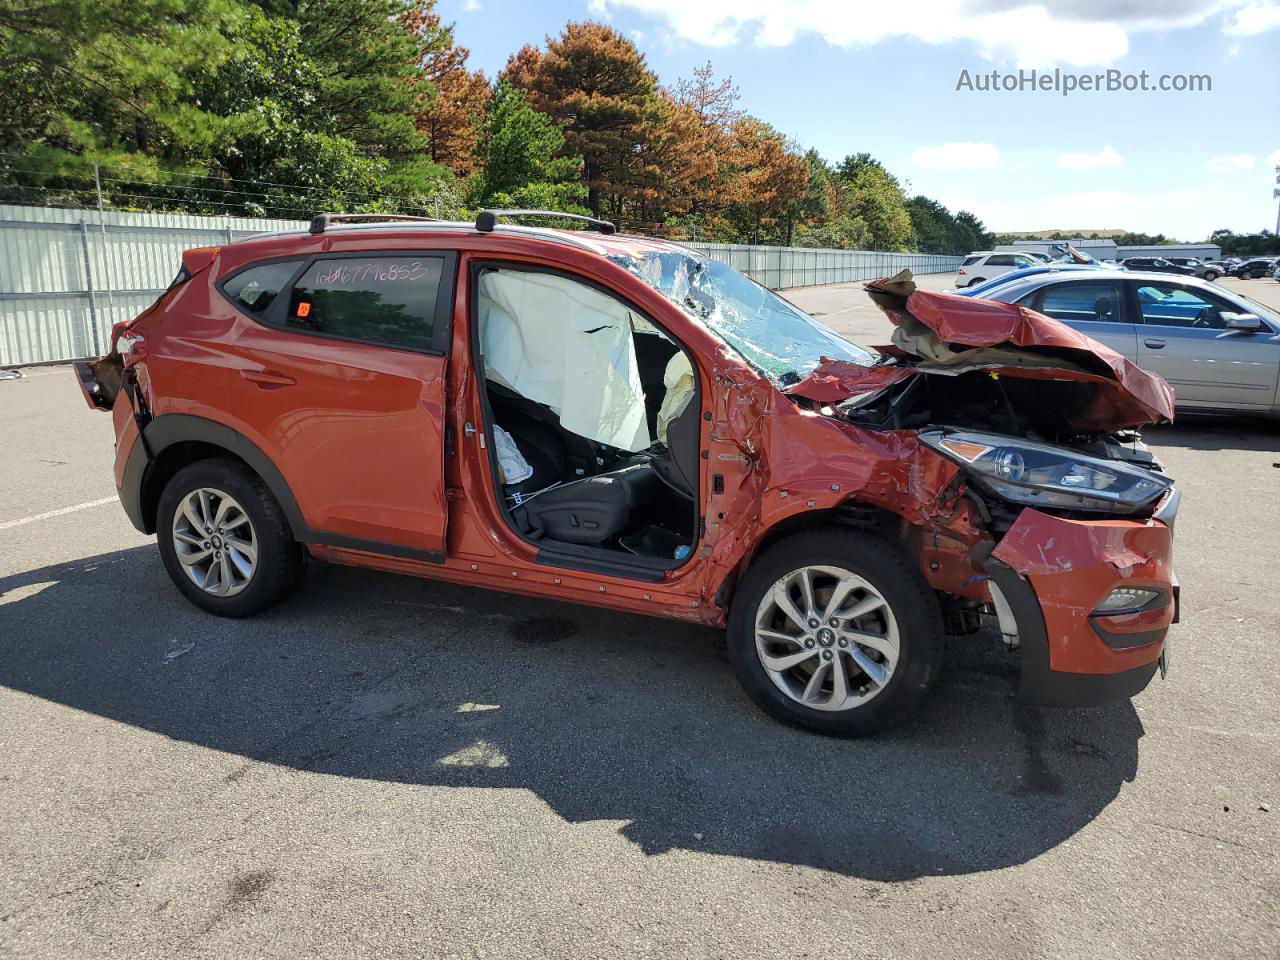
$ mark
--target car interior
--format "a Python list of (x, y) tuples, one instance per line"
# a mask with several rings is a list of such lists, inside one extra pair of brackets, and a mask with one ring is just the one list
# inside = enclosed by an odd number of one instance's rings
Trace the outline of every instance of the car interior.
[(591, 285), (545, 270), (488, 266), (474, 276), (477, 368), (482, 377), (495, 486), (513, 529), (546, 550), (582, 556), (598, 551), (617, 561), (661, 570), (678, 565), (692, 552), (696, 527), (700, 405), (694, 368), (688, 355), (668, 334), (612, 296)]

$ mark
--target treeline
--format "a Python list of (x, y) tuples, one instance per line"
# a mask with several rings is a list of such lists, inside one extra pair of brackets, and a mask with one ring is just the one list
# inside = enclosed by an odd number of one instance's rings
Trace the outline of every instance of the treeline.
[[(1241, 234), (1225, 229), (1214, 230), (1206, 242), (1217, 244), (1222, 250), (1223, 256), (1280, 255), (1280, 236), (1265, 229), (1258, 233)], [(1110, 239), (1120, 246), (1152, 246), (1198, 242), (1173, 239), (1161, 233), (1149, 234), (1136, 232), (1108, 233), (1105, 237), (1096, 233), (1073, 235), (1059, 232), (1039, 235), (1038, 239), (1064, 240), (1077, 239)], [(1027, 238), (1022, 234), (995, 234), (994, 241), (999, 244), (1011, 244)]]
[(1221, 229), (1213, 232), (1209, 238), (1210, 242), (1218, 244), (1221, 248), (1224, 256), (1243, 256), (1280, 255), (1280, 235), (1264, 229), (1260, 232), (1251, 234), (1238, 234), (1226, 229)]
[(670, 87), (662, 86), (633, 42), (601, 23), (569, 23), (559, 35), (517, 51), (494, 80), (468, 67), (469, 54), (426, 0), (6, 0), (0, 17), (0, 202), (86, 205), (101, 195), (110, 207), (303, 218), (318, 210), (394, 211), (462, 217), (485, 205), (548, 208), (607, 216), (627, 227), (685, 239), (953, 253), (989, 246), (994, 239), (975, 215), (914, 195), (877, 160), (862, 152), (832, 164), (741, 108), (737, 88), (708, 65)]

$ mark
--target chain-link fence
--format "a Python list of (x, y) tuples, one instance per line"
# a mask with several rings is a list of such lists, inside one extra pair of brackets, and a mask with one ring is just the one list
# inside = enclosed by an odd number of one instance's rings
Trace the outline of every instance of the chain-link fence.
[[(175, 276), (184, 249), (224, 244), (255, 233), (306, 228), (301, 221), (0, 205), (0, 366), (62, 361), (104, 353), (112, 324), (135, 317), (160, 294)], [(906, 267), (918, 273), (948, 272), (957, 268), (960, 257), (725, 244), (688, 244), (692, 248), (736, 268), (774, 289), (853, 281), (892, 274)]]

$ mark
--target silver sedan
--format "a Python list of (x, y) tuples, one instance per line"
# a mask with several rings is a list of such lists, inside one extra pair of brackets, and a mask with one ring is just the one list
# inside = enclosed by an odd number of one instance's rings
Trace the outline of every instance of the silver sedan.
[(1143, 367), (1159, 374), (1173, 387), (1179, 409), (1212, 412), (1244, 412), (1280, 416), (1280, 314), (1251, 299), (1199, 279), (1159, 273), (1098, 271), (1038, 275), (991, 290), (989, 299), (1022, 305), (1057, 319), (1107, 345)]

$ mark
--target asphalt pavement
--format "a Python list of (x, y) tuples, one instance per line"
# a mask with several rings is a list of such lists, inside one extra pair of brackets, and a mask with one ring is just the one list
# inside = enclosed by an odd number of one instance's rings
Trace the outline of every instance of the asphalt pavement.
[[(714, 630), (316, 563), (298, 593), (270, 613), (248, 621), (215, 620), (183, 601), (166, 578), (152, 539), (134, 532), (114, 499), (110, 419), (85, 408), (68, 367), (49, 367), (0, 386), (0, 957), (36, 958), (297, 957), (762, 957), (1259, 958), (1280, 956), (1280, 628), (1275, 580), (1280, 569), (1280, 427), (1262, 422), (1198, 420), (1148, 431), (1148, 439), (1184, 492), (1176, 547), (1185, 621), (1173, 631), (1172, 673), (1131, 702), (1094, 710), (1035, 710), (1009, 700), (1017, 666), (990, 637), (953, 640), (939, 688), (907, 726), (873, 740), (844, 742), (807, 735), (769, 722), (737, 688)], [(855, 284), (788, 294), (838, 329), (880, 343), (889, 329)], [(1280, 304), (1280, 284), (1253, 280), (1239, 287)]]

